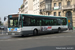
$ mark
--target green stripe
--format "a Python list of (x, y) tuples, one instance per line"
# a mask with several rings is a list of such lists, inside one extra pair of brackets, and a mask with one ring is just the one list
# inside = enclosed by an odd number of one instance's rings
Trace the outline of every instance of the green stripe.
[(41, 15), (37, 15), (25, 14), (20, 14), (23, 15), (34, 16), (46, 17), (56, 17), (60, 18), (58, 17), (63, 18), (67, 18), (67, 17), (55, 16), (49, 16)]

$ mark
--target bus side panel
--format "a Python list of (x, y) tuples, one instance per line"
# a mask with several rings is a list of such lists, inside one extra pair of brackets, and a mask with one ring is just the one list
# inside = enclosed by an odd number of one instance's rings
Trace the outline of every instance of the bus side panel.
[(60, 27), (62, 31), (63, 31), (67, 30), (68, 26), (66, 25), (60, 25), (58, 26), (52, 26), (52, 31), (56, 31), (54, 32), (58, 31), (58, 30)]
[(26, 26), (28, 27), (23, 27), (22, 30), (22, 34), (26, 35), (27, 34), (33, 34), (33, 30), (36, 29), (39, 31), (40, 30), (40, 26)]

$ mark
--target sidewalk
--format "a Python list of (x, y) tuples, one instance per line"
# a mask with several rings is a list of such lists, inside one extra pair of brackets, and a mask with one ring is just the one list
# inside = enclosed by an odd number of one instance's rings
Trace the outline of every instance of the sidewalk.
[(75, 28), (74, 30), (69, 30), (63, 32), (75, 32)]

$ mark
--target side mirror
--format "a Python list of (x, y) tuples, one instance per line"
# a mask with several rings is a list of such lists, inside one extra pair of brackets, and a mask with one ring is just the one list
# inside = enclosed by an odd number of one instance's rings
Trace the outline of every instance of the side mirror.
[(4, 17), (4, 22), (6, 19), (6, 17)]
[(4, 22), (7, 18), (7, 17), (6, 15), (4, 18)]

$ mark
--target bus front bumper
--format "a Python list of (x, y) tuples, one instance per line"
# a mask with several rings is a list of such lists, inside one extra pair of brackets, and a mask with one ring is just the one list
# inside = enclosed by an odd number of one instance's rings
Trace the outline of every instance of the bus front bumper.
[(21, 35), (21, 32), (8, 32), (7, 35)]

